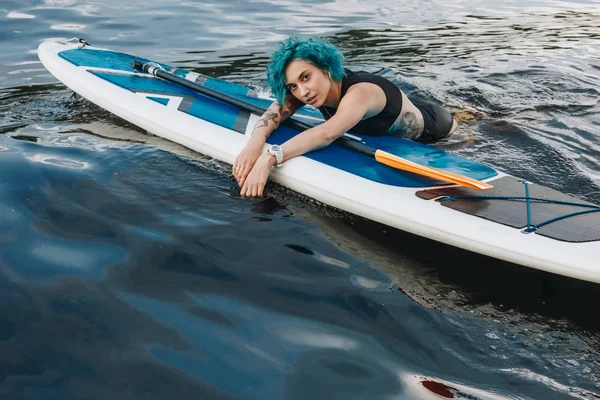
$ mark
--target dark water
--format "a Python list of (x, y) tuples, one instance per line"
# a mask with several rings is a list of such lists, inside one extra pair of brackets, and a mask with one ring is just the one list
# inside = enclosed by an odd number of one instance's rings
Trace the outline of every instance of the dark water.
[(264, 199), (237, 199), (227, 167), (140, 131), (86, 101), (75, 97), (43, 69), (34, 51), (41, 40), (50, 37), (84, 37), (94, 45), (125, 51), (262, 89), (266, 59), (279, 40), (293, 34), (326, 36), (342, 48), (350, 65), (382, 73), (410, 93), (430, 97), (467, 116), (454, 139), (441, 147), (589, 201), (600, 202), (600, 6), (595, 1), (464, 1), (451, 6), (443, 2), (333, 1), (225, 1), (209, 3), (149, 1), (138, 4), (63, 0), (1, 1), (0, 8), (0, 399), (198, 398), (203, 399), (441, 399), (600, 399), (600, 289), (594, 285), (503, 263), (445, 246), (323, 207), (273, 184)]

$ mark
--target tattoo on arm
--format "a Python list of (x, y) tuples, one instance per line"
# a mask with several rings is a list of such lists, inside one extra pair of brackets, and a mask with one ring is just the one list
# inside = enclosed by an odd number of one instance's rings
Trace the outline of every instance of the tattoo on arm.
[(396, 124), (396, 129), (401, 132), (403, 137), (410, 138), (415, 138), (423, 131), (424, 127), (424, 123), (418, 119), (417, 115), (413, 112), (407, 111)]
[(281, 114), (270, 111), (266, 111), (263, 115), (257, 122), (253, 130), (252, 135), (259, 129), (265, 127), (267, 127), (270, 121), (272, 121), (275, 123), (276, 127), (279, 126), (280, 121), (279, 119), (280, 115)]
[(267, 127), (270, 121), (274, 121), (276, 128), (286, 119), (293, 114), (293, 108), (294, 106), (290, 100), (286, 98), (285, 104), (276, 103), (276, 110), (278, 111), (273, 111), (273, 108), (268, 109), (257, 122), (253, 130), (252, 135), (259, 129), (262, 128)]

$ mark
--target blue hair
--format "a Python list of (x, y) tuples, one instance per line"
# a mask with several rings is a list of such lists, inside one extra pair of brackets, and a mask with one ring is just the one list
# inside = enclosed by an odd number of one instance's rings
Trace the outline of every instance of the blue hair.
[(324, 71), (328, 71), (334, 81), (340, 81), (345, 75), (343, 65), (344, 57), (338, 48), (329, 42), (323, 39), (311, 38), (303, 40), (295, 37), (291, 37), (279, 43), (279, 49), (273, 52), (267, 68), (267, 84), (270, 88), (277, 101), (283, 104), (288, 91), (285, 81), (285, 71), (287, 67), (293, 60), (298, 59), (309, 62)]

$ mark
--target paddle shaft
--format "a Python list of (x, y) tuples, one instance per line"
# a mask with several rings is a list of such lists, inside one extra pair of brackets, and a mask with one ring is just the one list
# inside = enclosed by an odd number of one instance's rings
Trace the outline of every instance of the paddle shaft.
[[(397, 169), (443, 181), (455, 183), (479, 190), (492, 188), (492, 185), (461, 175), (421, 165), (386, 152), (382, 150), (377, 150), (346, 137), (342, 136), (332, 142), (338, 145), (372, 158), (381, 163)], [(267, 109), (241, 100), (237, 98), (174, 75), (157, 66), (135, 61), (131, 65), (134, 70), (139, 70), (187, 88), (254, 114), (263, 115)], [(287, 118), (283, 123), (292, 128), (303, 131), (314, 127), (303, 122)]]
[[(164, 70), (149, 64), (135, 61), (131, 65), (133, 69), (145, 72), (160, 78), (177, 84), (223, 102), (234, 106), (254, 114), (261, 115), (265, 113), (266, 109), (262, 107), (246, 102), (237, 98), (204, 86), (198, 84), (170, 73)], [(336, 144), (370, 157), (375, 158), (375, 149), (342, 136), (334, 141)], [(292, 119), (288, 119), (282, 122), (291, 128), (302, 131), (312, 128), (312, 125)]]

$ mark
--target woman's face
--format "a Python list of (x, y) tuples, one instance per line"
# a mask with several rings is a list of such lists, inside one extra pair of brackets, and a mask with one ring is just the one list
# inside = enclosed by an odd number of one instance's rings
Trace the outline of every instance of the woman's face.
[(295, 58), (288, 66), (285, 72), (285, 83), (289, 91), (298, 99), (304, 103), (317, 108), (322, 106), (326, 101), (331, 88), (331, 78), (320, 69), (309, 62)]

